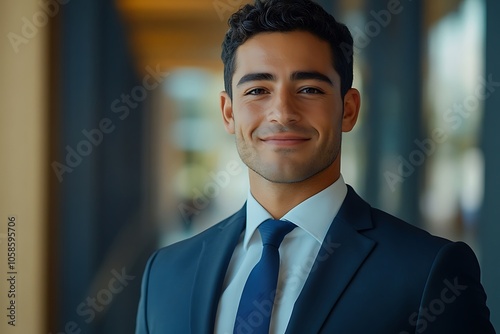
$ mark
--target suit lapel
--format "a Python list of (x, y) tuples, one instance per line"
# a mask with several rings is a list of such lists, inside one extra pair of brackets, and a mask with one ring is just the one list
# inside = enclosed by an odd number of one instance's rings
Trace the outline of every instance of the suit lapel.
[(214, 232), (203, 241), (199, 255), (197, 268), (194, 281), (191, 299), (191, 325), (192, 333), (213, 333), (219, 298), (220, 298), (222, 286), (231, 257), (240, 237), (241, 232), (244, 230), (246, 219), (246, 205), (234, 215), (221, 223)]
[(374, 241), (357, 232), (359, 231), (372, 228), (369, 205), (365, 202), (349, 186), (347, 196), (329, 230), (305, 284), (295, 304), (287, 330), (286, 334), (303, 333), (319, 333), (323, 324), (353, 277), (375, 245)]

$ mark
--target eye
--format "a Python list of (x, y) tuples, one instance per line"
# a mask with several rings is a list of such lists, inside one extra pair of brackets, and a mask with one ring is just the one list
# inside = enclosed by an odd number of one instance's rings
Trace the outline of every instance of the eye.
[(249, 91), (244, 94), (245, 96), (248, 95), (260, 95), (265, 94), (268, 92), (264, 89), (262, 88), (256, 88), (254, 89), (253, 89)]
[(306, 87), (298, 91), (307, 94), (324, 94), (324, 92), (316, 88), (310, 87)]

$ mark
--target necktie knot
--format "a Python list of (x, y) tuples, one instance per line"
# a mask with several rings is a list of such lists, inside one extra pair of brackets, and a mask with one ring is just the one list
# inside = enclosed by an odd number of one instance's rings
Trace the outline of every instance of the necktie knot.
[(286, 235), (294, 229), (296, 225), (288, 221), (269, 219), (261, 224), (258, 228), (264, 246), (269, 245), (279, 248), (280, 245)]

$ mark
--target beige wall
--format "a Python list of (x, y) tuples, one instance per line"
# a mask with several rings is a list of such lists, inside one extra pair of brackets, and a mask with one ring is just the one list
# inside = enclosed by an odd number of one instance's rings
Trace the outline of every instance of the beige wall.
[[(46, 265), (44, 232), (47, 224), (45, 203), (46, 183), (44, 178), (47, 164), (45, 155), (47, 142), (45, 133), (47, 113), (47, 67), (46, 54), (48, 29), (47, 24), (42, 21), (37, 22), (36, 30), (26, 28), (28, 24), (22, 21), (23, 17), (33, 23), (33, 18), (42, 20), (46, 15), (40, 13), (39, 1), (24, 0), (22, 1), (1, 1), (0, 8), (0, 171), (0, 333), (38, 334), (44, 332), (46, 307), (44, 299), (44, 269)], [(8, 218), (11, 214), (16, 216), (16, 276), (16, 318), (15, 327), (8, 325), (7, 308), (9, 304), (8, 291), (7, 242), (6, 238)], [(22, 43), (17, 46), (17, 53), (9, 40), (9, 33), (15, 33)], [(26, 26), (23, 37), (22, 25)]]

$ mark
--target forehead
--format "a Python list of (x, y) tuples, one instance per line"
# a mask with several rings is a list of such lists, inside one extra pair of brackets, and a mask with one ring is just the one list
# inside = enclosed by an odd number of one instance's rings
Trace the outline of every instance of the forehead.
[(256, 72), (269, 72), (277, 75), (281, 72), (286, 73), (290, 73), (296, 71), (308, 71), (312, 70), (319, 71), (334, 78), (338, 75), (333, 66), (333, 57), (330, 45), (327, 41), (323, 40), (309, 32), (299, 31), (283, 32), (261, 33), (254, 36), (241, 45), (236, 52), (234, 77), (241, 76), (247, 73)]

